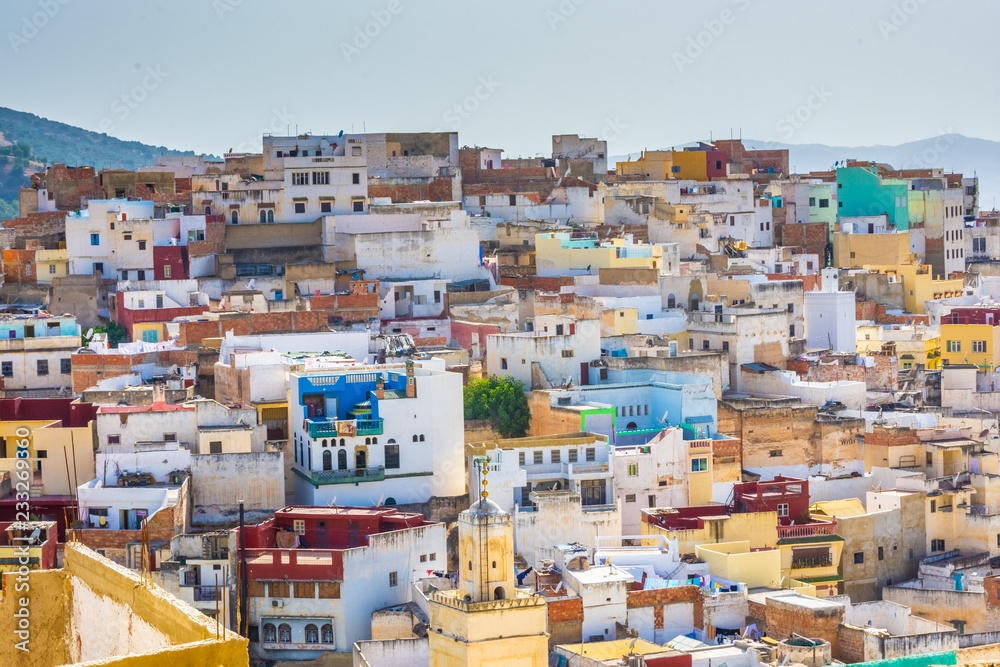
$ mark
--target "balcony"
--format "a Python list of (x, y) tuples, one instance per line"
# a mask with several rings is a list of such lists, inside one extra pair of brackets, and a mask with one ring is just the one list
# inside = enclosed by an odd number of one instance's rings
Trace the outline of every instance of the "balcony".
[(193, 587), (193, 597), (194, 601), (199, 602), (219, 601), (222, 600), (222, 590), (226, 587), (221, 584), (218, 588), (214, 586), (197, 586)]
[(307, 424), (310, 437), (314, 438), (346, 436), (361, 436), (382, 435), (384, 419), (374, 419), (341, 420), (327, 419), (308, 419)]
[(798, 525), (782, 526), (778, 526), (778, 539), (800, 538), (835, 534), (836, 520), (828, 523), (817, 523)]
[(814, 568), (830, 567), (834, 565), (831, 554), (826, 556), (824, 556), (793, 560), (791, 568), (793, 570), (800, 570)]
[(384, 466), (352, 469), (315, 471), (307, 472), (293, 467), (294, 472), (303, 478), (309, 481), (315, 486), (381, 481), (385, 480), (385, 470)]

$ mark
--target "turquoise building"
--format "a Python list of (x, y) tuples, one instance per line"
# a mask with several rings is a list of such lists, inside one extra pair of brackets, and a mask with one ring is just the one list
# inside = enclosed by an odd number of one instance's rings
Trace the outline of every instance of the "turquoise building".
[(837, 169), (838, 206), (837, 211), (838, 218), (849, 217), (887, 215), (889, 225), (898, 230), (909, 230), (908, 199), (908, 182), (900, 179), (884, 179), (879, 176), (875, 167), (847, 167)]

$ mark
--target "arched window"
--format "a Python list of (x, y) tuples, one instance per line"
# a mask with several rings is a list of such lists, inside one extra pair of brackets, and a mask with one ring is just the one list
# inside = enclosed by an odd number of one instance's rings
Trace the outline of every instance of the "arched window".
[(268, 210), (267, 213), (267, 223), (274, 223), (274, 214), (273, 210)]
[(390, 438), (387, 443), (388, 444), (396, 444), (396, 443), (395, 439), (391, 438)]
[(233, 210), (231, 213), (231, 223), (234, 224), (239, 224), (239, 214), (237, 210)]
[(378, 444), (377, 439), (377, 437), (372, 437), (372, 444)]
[(370, 437), (366, 437), (365, 445), (371, 445), (371, 439)]
[(307, 624), (305, 627), (305, 643), (310, 644), (314, 644), (319, 643), (319, 634), (317, 626), (313, 624)]
[(328, 445), (328, 441), (327, 439), (323, 439), (322, 442), (322, 447), (327, 447)]
[(637, 430), (637, 424), (634, 422), (629, 422), (626, 427), (626, 430), (631, 431)]
[(347, 454), (345, 449), (339, 449), (338, 452), (338, 470), (347, 470)]
[(271, 623), (266, 623), (263, 627), (263, 642), (275, 642), (277, 637), (276, 630), (276, 626)]
[(334, 637), (332, 625), (328, 624), (322, 625), (321, 631), (322, 643), (327, 644), (334, 644)]
[(211, 206), (206, 206), (204, 209), (204, 214), (207, 215), (211, 215), (212, 213)]
[(323, 451), (322, 457), (323, 459), (323, 470), (332, 470), (332, 456), (331, 451), (328, 449)]
[(420, 434), (419, 439), (420, 442), (424, 442), (425, 440), (425, 438), (423, 434)]
[(674, 293), (669, 293), (667, 300), (667, 308), (672, 309), (676, 307), (676, 299)]
[(394, 506), (398, 503), (397, 502), (393, 497), (389, 497), (384, 501), (384, 505), (389, 506)]
[(278, 626), (278, 641), (282, 643), (289, 643), (292, 641), (291, 636), (291, 627), (287, 624), (283, 623)]
[(418, 437), (415, 433), (413, 436), (413, 442), (418, 442)]
[(345, 439), (343, 438), (341, 438), (339, 443), (341, 447), (345, 446)]
[(266, 213), (264, 210), (260, 210), (259, 213), (259, 223), (266, 223)]
[(501, 586), (497, 586), (494, 591), (494, 600), (505, 600), (505, 589)]

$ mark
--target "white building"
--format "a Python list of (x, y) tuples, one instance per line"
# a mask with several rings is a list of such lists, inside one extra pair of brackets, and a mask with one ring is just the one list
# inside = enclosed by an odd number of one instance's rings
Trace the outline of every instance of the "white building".
[(488, 335), (487, 340), (486, 370), (493, 375), (509, 375), (522, 382), (524, 388), (547, 388), (569, 382), (579, 385), (581, 381), (581, 367), (601, 357), (600, 330), (600, 320), (573, 320), (569, 318), (552, 317), (553, 323), (548, 325), (545, 318), (536, 318), (534, 322), (535, 331)]
[(364, 135), (316, 136), (306, 134), (297, 136), (263, 136), (263, 179), (248, 181), (238, 174), (216, 174), (196, 175), (192, 177), (192, 201), (196, 213), (224, 215), (228, 224), (246, 224), (284, 222), (312, 222), (324, 215), (363, 213), (367, 212), (367, 153)]
[[(371, 639), (371, 615), (375, 610), (411, 601), (412, 585), (429, 571), (447, 569), (447, 552), (445, 524), (426, 522), (421, 514), (401, 513), (390, 507), (369, 507), (289, 507), (276, 512), (274, 518), (246, 529), (246, 541), (256, 546), (248, 550), (248, 572), (251, 583), (248, 615), (251, 660), (259, 661), (313, 660), (328, 652), (350, 652), (355, 641)], [(230, 534), (230, 582), (235, 584), (239, 537), (236, 528)]]
[(382, 281), (379, 286), (381, 299), (380, 316), (382, 320), (401, 318), (431, 318), (442, 317), (445, 313), (445, 305), (447, 289), (447, 280), (411, 280), (407, 281), (392, 282)]
[(824, 269), (821, 291), (807, 292), (803, 295), (805, 315), (805, 335), (808, 347), (823, 348), (839, 352), (856, 352), (857, 348), (855, 291), (838, 291), (838, 269)]
[(67, 214), (66, 221), (66, 241), (69, 260), (69, 270), (72, 275), (91, 275), (97, 273), (104, 279), (143, 280), (153, 277), (154, 270), (153, 253), (153, 229), (154, 205), (152, 201), (113, 199), (109, 200), (90, 200), (87, 209)]
[(80, 346), (80, 329), (75, 317), (52, 317), (39, 314), (5, 314), (0, 317), (0, 388), (7, 397), (55, 394), (59, 389), (72, 387), (72, 369), (71, 356)]
[(296, 502), (313, 505), (345, 504), (368, 505), (382, 500), (387, 504), (425, 502), (434, 497), (451, 497), (465, 494), (462, 380), (460, 375), (444, 371), (442, 362), (430, 360), (389, 366), (366, 366), (340, 370), (291, 372), (290, 377), (289, 423), (293, 453)]

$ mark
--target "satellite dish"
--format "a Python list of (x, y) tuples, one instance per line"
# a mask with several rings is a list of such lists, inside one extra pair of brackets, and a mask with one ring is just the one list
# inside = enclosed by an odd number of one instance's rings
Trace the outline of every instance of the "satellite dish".
[(979, 434), (979, 439), (984, 439), (988, 436), (989, 432), (989, 428), (985, 429)]
[(93, 327), (89, 328), (84, 337), (84, 338), (88, 340), (92, 337), (93, 333)]

